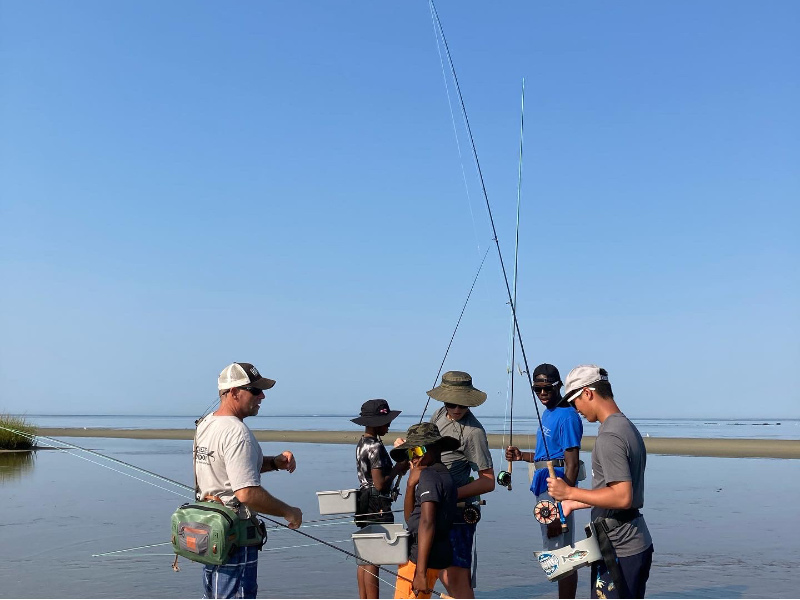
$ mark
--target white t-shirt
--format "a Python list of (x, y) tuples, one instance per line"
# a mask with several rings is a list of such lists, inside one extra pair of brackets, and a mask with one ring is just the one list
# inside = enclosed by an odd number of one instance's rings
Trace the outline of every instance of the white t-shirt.
[[(234, 497), (234, 492), (245, 487), (260, 486), (261, 482), (260, 472), (263, 461), (263, 454), (259, 444), (250, 429), (239, 418), (232, 416), (217, 416), (210, 414), (199, 423), (195, 437), (194, 463), (201, 499), (208, 495), (217, 496), (227, 505)], [(251, 513), (245, 507), (239, 511), (240, 518), (248, 518)]]

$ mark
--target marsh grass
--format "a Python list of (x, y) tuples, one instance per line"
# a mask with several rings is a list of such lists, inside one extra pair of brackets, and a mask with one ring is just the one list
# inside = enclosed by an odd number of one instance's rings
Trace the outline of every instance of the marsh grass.
[[(29, 450), (35, 448), (35, 437), (27, 437), (36, 435), (37, 428), (29, 423), (23, 418), (0, 413), (0, 449), (5, 450)], [(8, 431), (4, 428), (12, 429), (28, 435), (22, 435)]]

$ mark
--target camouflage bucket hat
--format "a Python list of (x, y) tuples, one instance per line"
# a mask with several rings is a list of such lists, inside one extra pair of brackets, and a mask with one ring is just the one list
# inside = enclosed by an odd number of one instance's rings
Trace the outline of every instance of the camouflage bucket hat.
[(472, 379), (469, 373), (458, 371), (448, 371), (442, 377), (441, 384), (433, 389), (427, 392), (427, 395), (436, 400), (446, 403), (450, 403), (468, 407), (475, 407), (479, 406), (485, 402), (488, 395), (472, 386)]
[(450, 451), (455, 450), (459, 447), (460, 443), (457, 439), (449, 436), (442, 436), (437, 426), (431, 423), (421, 423), (412, 426), (408, 429), (405, 441), (404, 443), (391, 450), (390, 455), (397, 462), (407, 460), (406, 450), (412, 448), (419, 446), (424, 446), (428, 447), (435, 446), (439, 447), (443, 451)]

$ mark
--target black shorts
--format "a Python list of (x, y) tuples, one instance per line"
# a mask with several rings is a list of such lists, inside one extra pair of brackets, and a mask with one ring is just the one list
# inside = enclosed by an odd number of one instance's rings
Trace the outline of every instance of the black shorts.
[(387, 497), (379, 494), (375, 488), (362, 489), (357, 492), (357, 506), (355, 518), (356, 525), (362, 528), (374, 524), (394, 523), (394, 516), (391, 510), (391, 500)]
[(611, 577), (603, 560), (592, 563), (591, 569), (590, 592), (590, 598), (644, 598), (645, 590), (652, 563), (653, 551), (653, 544), (646, 550), (633, 556), (617, 558), (623, 578), (623, 589), (616, 589)]

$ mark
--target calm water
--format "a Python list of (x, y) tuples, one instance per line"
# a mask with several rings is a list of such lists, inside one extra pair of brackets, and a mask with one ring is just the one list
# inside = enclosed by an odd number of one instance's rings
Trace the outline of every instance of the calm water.
[[(102, 598), (113, 597), (160, 598), (200, 596), (198, 565), (182, 560), (180, 573), (173, 573), (167, 545), (98, 558), (91, 555), (168, 541), (170, 513), (187, 498), (185, 492), (157, 488), (71, 455), (50, 450), (23, 458), (0, 454), (0, 597), (39, 598)], [(797, 595), (800, 519), (800, 461), (653, 456), (648, 459), (645, 513), (655, 541), (656, 555), (647, 597), (654, 598), (712, 598), (793, 597)], [(479, 558), (478, 597), (522, 598), (558, 596), (531, 556), (540, 546), (538, 527), (531, 514), (532, 502), (523, 468), (514, 472), (514, 491), (499, 489), (488, 496), (478, 535)], [(315, 543), (294, 532), (283, 530), (272, 533), (262, 557), (259, 580), (261, 598), (322, 597), (345, 598), (357, 596), (353, 560), (325, 546), (291, 547)], [(320, 518), (314, 491), (353, 487), (356, 483), (353, 448), (341, 445), (289, 444), (299, 460), (297, 472), (266, 474), (263, 483), (273, 494), (304, 509), (306, 521)], [(99, 438), (90, 440), (91, 448), (191, 485), (192, 481), (189, 441), (116, 440)], [(335, 521), (302, 530), (351, 550), (352, 524)], [(579, 597), (588, 597), (587, 569), (580, 571)], [(267, 455), (285, 449), (283, 445), (261, 445)], [(66, 441), (83, 446), (88, 440), (74, 438)], [(382, 583), (382, 595), (390, 597), (390, 587)]]
[[(800, 439), (800, 420), (793, 419), (728, 420), (722, 419), (632, 419), (644, 436), (661, 437), (731, 438)], [(145, 429), (191, 429), (197, 416), (130, 416), (108, 415), (24, 415), (26, 419), (41, 427), (67, 427)], [(355, 415), (294, 415), (272, 416), (267, 415), (248, 418), (248, 423), (253, 429), (276, 430), (340, 430), (359, 429), (349, 420)], [(538, 430), (538, 422), (535, 416), (514, 417), (514, 435), (522, 438)], [(489, 433), (507, 433), (508, 425), (503, 416), (488, 416), (479, 414), (479, 419)], [(419, 414), (402, 414), (393, 422), (392, 432), (402, 432), (419, 420)], [(595, 435), (598, 425), (584, 422), (585, 435)]]

